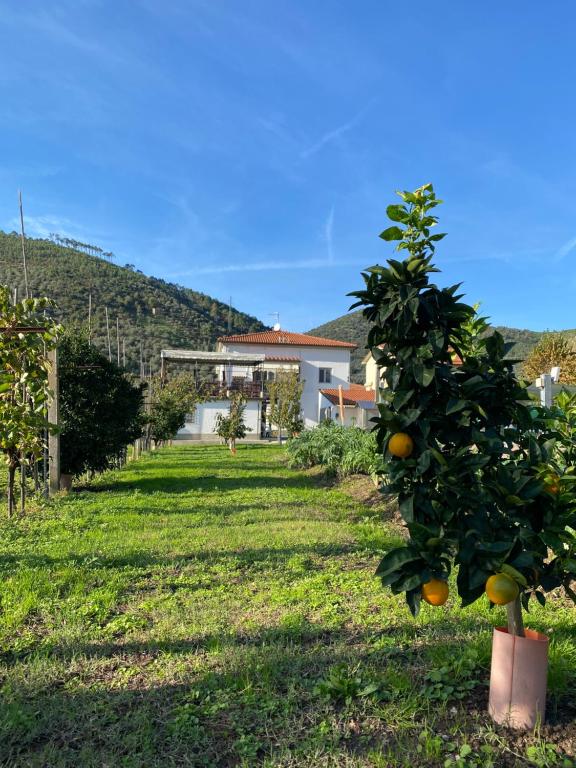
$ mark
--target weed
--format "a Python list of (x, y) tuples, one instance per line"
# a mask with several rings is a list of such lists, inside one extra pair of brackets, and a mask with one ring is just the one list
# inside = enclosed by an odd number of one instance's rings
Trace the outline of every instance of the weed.
[(352, 669), (346, 664), (339, 664), (332, 668), (327, 678), (318, 682), (314, 689), (316, 693), (335, 702), (342, 702), (348, 705), (355, 699), (368, 697), (381, 698), (382, 692), (379, 683), (373, 682), (368, 682), (362, 678), (357, 669)]
[(526, 756), (531, 765), (537, 766), (537, 768), (576, 768), (576, 762), (567, 756), (563, 756), (555, 745), (539, 740), (536, 744), (530, 745), (526, 748)]
[(464, 698), (475, 688), (480, 684), (478, 672), (478, 657), (475, 652), (471, 651), (453, 662), (431, 670), (424, 677), (425, 684), (424, 694), (428, 699), (445, 703), (451, 700)]

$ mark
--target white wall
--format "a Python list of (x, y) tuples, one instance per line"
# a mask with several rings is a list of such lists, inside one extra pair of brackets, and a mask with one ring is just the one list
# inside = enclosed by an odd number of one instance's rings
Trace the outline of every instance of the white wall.
[[(344, 406), (344, 426), (356, 426), (370, 431), (374, 426), (370, 420), (379, 413), (376, 407), (367, 410), (356, 406)], [(340, 409), (338, 404), (334, 404), (323, 395), (320, 395), (320, 407), (327, 410), (332, 420), (341, 425), (340, 416)]]
[[(218, 439), (214, 432), (217, 413), (228, 416), (230, 405), (230, 400), (215, 400), (198, 404), (193, 417), (188, 417), (185, 426), (177, 433), (176, 440), (197, 439), (201, 437)], [(259, 439), (260, 435), (260, 402), (255, 400), (248, 400), (244, 416), (244, 421), (251, 431), (247, 433), (247, 438)]]
[[(318, 393), (320, 389), (331, 388), (336, 388), (341, 384), (345, 390), (349, 386), (350, 372), (350, 349), (335, 347), (322, 347), (300, 346), (288, 344), (267, 345), (259, 344), (241, 344), (228, 343), (220, 345), (224, 351), (236, 351), (250, 354), (257, 353), (273, 356), (293, 356), (301, 358), (300, 369), (301, 380), (305, 383), (302, 398), (302, 415), (305, 423), (305, 427), (310, 428), (318, 424), (319, 413), (318, 409), (319, 405)], [(319, 368), (332, 368), (332, 378), (331, 383), (319, 383)]]

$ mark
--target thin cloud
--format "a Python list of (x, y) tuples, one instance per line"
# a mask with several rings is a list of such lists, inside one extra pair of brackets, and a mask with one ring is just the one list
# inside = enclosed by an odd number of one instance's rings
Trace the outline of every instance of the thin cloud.
[(335, 208), (336, 207), (332, 206), (329, 213), (328, 217), (325, 223), (324, 232), (324, 236), (327, 247), (328, 257), (329, 262), (333, 264), (334, 260), (333, 235), (334, 223)]
[(567, 241), (558, 249), (554, 255), (553, 259), (556, 263), (564, 258), (572, 251), (576, 248), (576, 236)]
[[(44, 239), (48, 239), (51, 234), (57, 234), (61, 236), (84, 240), (90, 239), (80, 227), (67, 218), (49, 215), (33, 216), (27, 215), (24, 211), (24, 224), (26, 236)], [(20, 231), (20, 221), (19, 217), (15, 217), (8, 222), (9, 227), (14, 231)]]
[[(197, 275), (220, 274), (242, 272), (254, 272), (288, 270), (304, 270), (325, 269), (328, 262), (324, 259), (311, 259), (295, 261), (268, 261), (218, 265), (201, 267), (194, 269), (170, 274), (169, 277), (188, 277)], [(358, 261), (344, 260), (343, 261), (333, 262), (328, 266), (343, 266), (358, 265)]]
[(326, 146), (339, 138), (354, 128), (363, 118), (375, 100), (371, 100), (368, 105), (364, 107), (353, 117), (348, 121), (327, 132), (317, 141), (309, 147), (302, 151), (300, 155), (302, 159), (306, 159), (314, 155)]

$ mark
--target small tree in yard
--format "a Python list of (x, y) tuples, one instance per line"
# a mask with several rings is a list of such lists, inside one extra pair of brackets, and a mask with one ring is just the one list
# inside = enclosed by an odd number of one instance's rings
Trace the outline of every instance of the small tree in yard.
[[(384, 585), (389, 585), (394, 593), (404, 593), (412, 614), (418, 614), (421, 598), (433, 605), (442, 605), (448, 597), (448, 577), (454, 564), (458, 567), (457, 590), (465, 606), (487, 594), (492, 603), (508, 605), (509, 633), (524, 636), (521, 608), (533, 597), (544, 604), (546, 592), (561, 586), (576, 601), (570, 582), (576, 574), (576, 506), (570, 483), (575, 476), (562, 431), (555, 429), (554, 414), (530, 402), (526, 389), (515, 377), (511, 362), (504, 360), (504, 344), (500, 333), (472, 341), (474, 309), (459, 300), (458, 285), (442, 289), (430, 282), (429, 275), (438, 271), (431, 262), (436, 245), (445, 235), (431, 233), (438, 220), (431, 212), (439, 203), (430, 184), (415, 191), (400, 193), (401, 202), (386, 209), (394, 224), (382, 233), (383, 240), (398, 242), (397, 250), (406, 252), (406, 259), (369, 268), (363, 276), (367, 287), (353, 294), (372, 325), (367, 345), (386, 374), (376, 429), (379, 448), (385, 453), (386, 491), (396, 493), (409, 536), (405, 544), (386, 553), (377, 570)], [(462, 359), (462, 365), (455, 366), (451, 358), (455, 351)]]
[(571, 385), (576, 384), (576, 350), (572, 341), (562, 334), (550, 333), (544, 335), (528, 356), (522, 366), (522, 375), (526, 378), (533, 381), (543, 373), (548, 373), (553, 366), (560, 366), (560, 383)]
[(53, 305), (47, 298), (24, 300), (13, 305), (11, 294), (7, 287), (0, 285), (0, 450), (4, 455), (8, 471), (8, 514), (12, 515), (15, 510), (14, 479), (17, 467), (26, 466), (31, 458), (41, 458), (45, 446), (46, 412), (50, 395), (48, 384), (48, 372), (51, 367), (46, 353), (55, 347), (60, 328), (55, 322), (45, 317), (45, 310)]
[(87, 471), (100, 472), (109, 468), (120, 457), (126, 446), (142, 435), (143, 421), (143, 386), (133, 384), (123, 370), (98, 352), (82, 333), (66, 334), (60, 346), (60, 407), (61, 429), (61, 468), (63, 473), (77, 475)]
[(301, 431), (304, 423), (301, 414), (301, 400), (304, 384), (300, 379), (297, 372), (279, 371), (275, 381), (268, 383), (268, 390), (270, 401), (270, 422), (278, 427), (278, 436), (281, 441), (282, 428), (286, 430), (290, 438)]
[(226, 416), (220, 413), (217, 414), (214, 432), (229, 446), (230, 451), (234, 454), (236, 453), (236, 439), (243, 439), (250, 430), (246, 425), (244, 421), (244, 414), (246, 407), (246, 401), (241, 393), (235, 393), (231, 396), (229, 414)]
[(181, 373), (162, 386), (159, 379), (154, 382), (152, 389), (152, 399), (149, 420), (150, 435), (155, 442), (161, 444), (171, 440), (185, 424), (187, 414), (193, 413), (197, 405), (202, 399), (198, 393), (194, 377), (187, 373)]

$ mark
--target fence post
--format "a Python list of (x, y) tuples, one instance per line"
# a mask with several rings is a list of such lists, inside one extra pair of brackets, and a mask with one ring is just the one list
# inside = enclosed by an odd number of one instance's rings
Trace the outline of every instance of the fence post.
[[(48, 444), (49, 466), (49, 492), (51, 496), (60, 491), (60, 437), (59, 433), (49, 430)], [(49, 358), (51, 365), (48, 377), (49, 386), (52, 392), (53, 396), (48, 409), (48, 422), (59, 427), (59, 399), (58, 350), (57, 348), (49, 352)]]
[(547, 374), (542, 374), (540, 378), (540, 393), (541, 405), (548, 407), (548, 408), (552, 406), (552, 377), (549, 373)]

